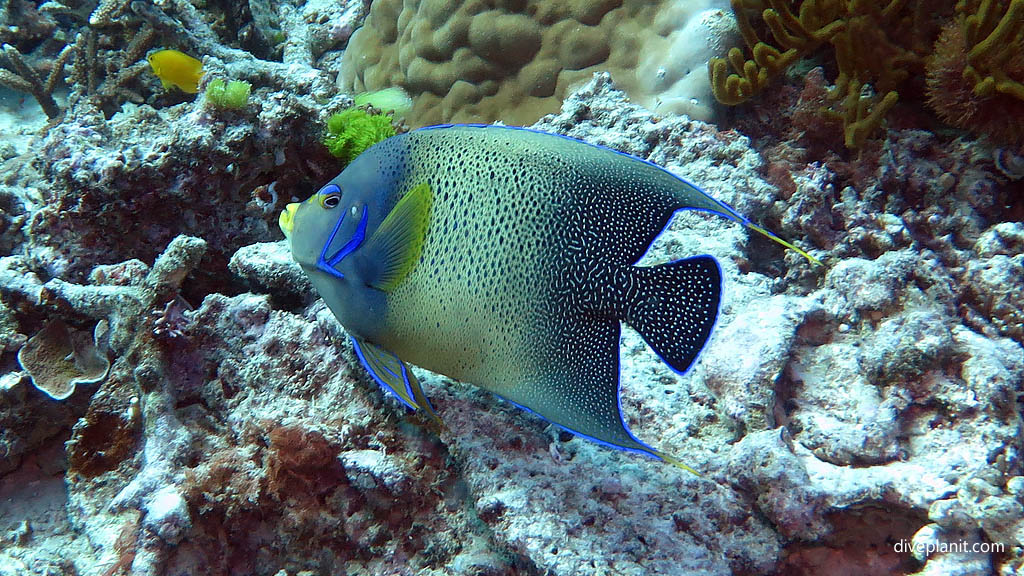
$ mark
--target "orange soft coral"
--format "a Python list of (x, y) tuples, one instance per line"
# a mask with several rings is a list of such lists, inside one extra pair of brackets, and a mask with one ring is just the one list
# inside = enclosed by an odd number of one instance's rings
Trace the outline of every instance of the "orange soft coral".
[(1005, 2), (984, 0), (972, 2), (962, 2), (958, 5), (959, 17), (945, 26), (935, 45), (934, 53), (927, 63), (928, 104), (942, 119), (952, 125), (988, 136), (1000, 144), (1024, 148), (1024, 36), (1024, 0)]
[[(747, 60), (742, 49), (733, 48), (726, 59), (713, 59), (709, 64), (714, 95), (723, 104), (734, 105), (745, 101), (762, 90), (796, 61), (815, 52), (820, 46), (831, 45), (838, 73), (833, 89), (829, 90), (827, 114), (843, 122), (845, 145), (852, 149), (860, 148), (899, 99), (897, 90), (915, 92), (923, 74), (924, 63), (941, 22), (953, 13), (952, 0), (890, 0), (886, 3), (858, 0), (732, 0), (732, 6), (751, 58)], [(757, 31), (758, 20), (763, 21), (762, 32)], [(781, 50), (766, 42), (769, 37)]]

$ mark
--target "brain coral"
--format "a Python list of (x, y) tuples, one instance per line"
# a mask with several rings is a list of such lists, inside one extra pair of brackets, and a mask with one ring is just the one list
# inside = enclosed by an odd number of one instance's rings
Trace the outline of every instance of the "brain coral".
[[(667, 71), (673, 83), (691, 68), (702, 69), (707, 63), (679, 64), (677, 52), (663, 47), (671, 35), (673, 42), (690, 18), (680, 17), (678, 6), (667, 0), (374, 0), (363, 27), (352, 36), (345, 54), (339, 84), (343, 90), (359, 92), (400, 86), (415, 97), (410, 117), (415, 125), (449, 122), (490, 122), (498, 119), (510, 124), (530, 124), (546, 113), (556, 112), (569, 89), (601, 69), (610, 72), (618, 85), (644, 104), (661, 103), (660, 94), (666, 90), (664, 79)], [(721, 4), (721, 0), (692, 1), (693, 14)], [(706, 36), (693, 41), (705, 45), (717, 43), (704, 26), (689, 26)], [(651, 61), (651, 52), (664, 54), (665, 66)], [(650, 78), (638, 77), (638, 67)], [(665, 21), (679, 23), (666, 28)]]

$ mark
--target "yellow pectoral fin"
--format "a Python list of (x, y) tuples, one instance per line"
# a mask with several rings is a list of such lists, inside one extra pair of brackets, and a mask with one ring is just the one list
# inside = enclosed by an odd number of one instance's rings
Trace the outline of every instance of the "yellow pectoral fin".
[(377, 271), (373, 278), (368, 279), (368, 283), (375, 288), (389, 293), (404, 281), (413, 270), (420, 257), (426, 238), (433, 196), (429, 183), (422, 183), (411, 190), (402, 197), (367, 242), (365, 253), (376, 263)]

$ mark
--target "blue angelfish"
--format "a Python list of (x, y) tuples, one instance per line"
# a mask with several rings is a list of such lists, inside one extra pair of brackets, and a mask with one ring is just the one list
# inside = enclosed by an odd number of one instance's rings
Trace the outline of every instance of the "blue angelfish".
[(650, 267), (636, 265), (676, 211), (687, 209), (707, 211), (737, 221), (793, 248), (694, 186), (649, 162), (570, 138), (519, 128), (468, 125), (431, 127), (395, 136), (372, 146), (306, 202), (288, 205), (279, 220), (295, 258), (352, 339), (358, 356), (375, 380), (395, 393), (409, 407), (434, 413), (408, 363), (484, 388), (572, 432), (620, 449), (645, 453), (689, 469), (671, 457), (636, 439), (623, 420), (619, 402), (620, 323), (630, 324), (670, 368), (681, 374), (689, 368), (710, 336), (720, 306), (721, 272), (715, 259), (704, 254)]

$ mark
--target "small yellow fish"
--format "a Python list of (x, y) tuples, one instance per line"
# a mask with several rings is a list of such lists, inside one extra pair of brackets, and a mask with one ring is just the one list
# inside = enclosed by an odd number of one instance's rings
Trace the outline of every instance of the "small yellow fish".
[(171, 49), (164, 49), (151, 54), (147, 57), (148, 62), (166, 90), (174, 86), (187, 93), (194, 94), (198, 92), (198, 84), (203, 74), (202, 62), (182, 52)]

